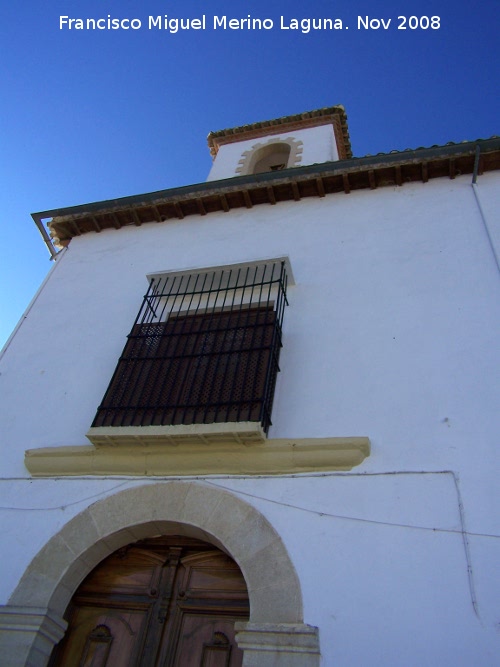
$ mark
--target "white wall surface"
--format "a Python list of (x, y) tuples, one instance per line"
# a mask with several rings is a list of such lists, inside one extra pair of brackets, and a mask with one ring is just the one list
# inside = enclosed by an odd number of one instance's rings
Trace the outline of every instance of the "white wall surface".
[[(335, 435), (369, 435), (375, 451), (367, 466), (433, 465), (440, 468), (465, 454), (459, 442), (473, 442), (486, 456), (489, 437), (478, 442), (479, 434), (492, 436), (490, 424), (496, 413), (496, 331), (499, 321), (499, 283), (495, 264), (467, 178), (326, 197), (157, 224), (91, 233), (73, 240), (1, 360), (2, 421), (9, 446), (5, 446), (4, 469), (23, 474), (19, 455), (28, 447), (86, 444), (85, 435), (113, 371), (147, 287), (146, 274), (158, 271), (223, 264), (289, 254), (297, 285), (289, 289), (290, 306), (285, 313), (284, 344), (273, 415), (272, 437), (321, 437)], [(31, 418), (25, 419), (28, 404)]]
[(291, 138), (302, 142), (302, 157), (297, 166), (310, 165), (334, 160), (338, 160), (338, 152), (332, 124), (316, 127), (279, 134), (266, 136), (261, 139), (253, 139), (227, 144), (221, 146), (211, 168), (207, 181), (230, 178), (238, 175), (236, 170), (245, 151), (250, 151), (258, 144), (266, 144), (271, 138), (276, 141), (282, 141)]
[[(316, 477), (253, 479), (211, 479), (210, 483), (234, 493), (260, 511), (280, 534), (299, 576), (303, 594), (305, 623), (319, 627), (323, 667), (356, 665), (402, 667), (447, 667), (496, 666), (498, 645), (498, 610), (494, 582), (495, 562), (500, 554), (490, 538), (482, 536), (469, 536), (470, 556), (464, 548), (456, 489), (452, 474), (337, 474)], [(10, 501), (19, 509), (5, 526), (3, 557), (6, 576), (1, 578), (2, 600), (7, 599), (17, 580), (29, 563), (31, 555), (42, 547), (54, 532), (87, 506), (115, 492), (147, 483), (143, 480), (32, 480), (29, 497), (23, 483), (12, 484), (19, 493)], [(37, 509), (20, 511), (22, 507), (33, 507), (35, 501)], [(468, 570), (470, 566), (474, 588), (470, 584)], [(473, 594), (479, 616), (473, 610)]]
[[(468, 177), (300, 201), (90, 234), (72, 240), (0, 361), (2, 476), (2, 568), (0, 603), (6, 603), (27, 565), (39, 550), (66, 522), (96, 500), (142, 480), (111, 479), (29, 480), (23, 461), (25, 448), (89, 444), (85, 437), (147, 288), (146, 274), (161, 271), (232, 263), (288, 254), (297, 284), (289, 289), (290, 306), (285, 313), (284, 338), (270, 437), (370, 436), (373, 454), (351, 473), (314, 477), (217, 480), (220, 485), (242, 495), (271, 521), (287, 546), (302, 583), (306, 623), (319, 626), (323, 666), (452, 667), (495, 666), (498, 644), (498, 505), (498, 408), (500, 285), (497, 267)], [(498, 224), (500, 190), (496, 176), (480, 176), (478, 190), (492, 224)], [(471, 533), (464, 543), (463, 526)]]

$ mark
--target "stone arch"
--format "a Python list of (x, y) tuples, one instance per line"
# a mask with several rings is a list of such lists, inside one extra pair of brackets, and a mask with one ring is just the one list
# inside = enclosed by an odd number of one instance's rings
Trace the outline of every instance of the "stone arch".
[[(239, 628), (245, 653), (251, 654), (254, 639), (263, 635), (268, 639), (271, 625), (276, 636), (284, 633), (292, 644), (302, 641), (313, 642), (311, 657), (318, 656), (316, 629), (303, 625), (302, 595), (297, 574), (281, 538), (264, 516), (236, 495), (205, 483), (172, 481), (135, 486), (96, 502), (71, 520), (43, 547), (30, 564), (11, 597), (7, 608), (14, 610), (38, 610), (43, 618), (33, 621), (34, 626), (39, 626), (29, 655), (50, 655), (51, 648), (64, 635), (65, 623), (62, 618), (71, 597), (82, 580), (103, 559), (121, 547), (144, 538), (164, 534), (180, 534), (205, 540), (226, 552), (238, 563), (247, 584), (250, 603), (250, 621)], [(42, 665), (46, 663), (35, 659), (22, 664)], [(266, 638), (270, 660), (273, 649)]]
[(284, 164), (284, 168), (294, 167), (299, 165), (301, 160), (303, 147), (302, 141), (290, 137), (286, 139), (281, 139), (278, 137), (272, 137), (266, 142), (259, 142), (252, 146), (250, 150), (244, 151), (236, 169), (236, 173), (240, 175), (254, 174), (272, 170), (273, 165)]

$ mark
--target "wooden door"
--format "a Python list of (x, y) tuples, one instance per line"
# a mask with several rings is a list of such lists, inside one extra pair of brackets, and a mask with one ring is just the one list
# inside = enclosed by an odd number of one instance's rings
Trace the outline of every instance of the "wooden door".
[(55, 648), (49, 665), (56, 667), (241, 667), (243, 654), (235, 644), (234, 621), (248, 619), (249, 610), (247, 590), (243, 577), (236, 563), (225, 554), (207, 543), (183, 537), (162, 537), (139, 542), (120, 550), (102, 562), (85, 580), (76, 592), (67, 610), (68, 630), (63, 641)]

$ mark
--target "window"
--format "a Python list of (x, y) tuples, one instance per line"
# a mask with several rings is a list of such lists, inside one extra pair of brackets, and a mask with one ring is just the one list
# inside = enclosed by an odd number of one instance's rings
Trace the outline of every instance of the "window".
[(282, 325), (287, 283), (286, 260), (282, 260), (220, 268), (194, 273), (161, 274), (153, 277), (114, 374), (91, 427), (207, 424), (226, 422), (259, 422), (266, 433), (271, 423), (271, 411), (282, 343)]

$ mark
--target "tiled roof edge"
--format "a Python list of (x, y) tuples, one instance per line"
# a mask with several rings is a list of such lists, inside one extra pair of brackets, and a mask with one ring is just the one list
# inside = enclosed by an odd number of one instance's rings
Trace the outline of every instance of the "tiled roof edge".
[(342, 105), (335, 105), (297, 114), (225, 129), (209, 133), (207, 140), (212, 157), (216, 156), (220, 145), (237, 141), (242, 141), (248, 138), (252, 138), (261, 134), (268, 135), (274, 133), (287, 132), (292, 131), (302, 124), (307, 127), (324, 124), (331, 122), (334, 126), (339, 146), (339, 151), (344, 158), (350, 158), (352, 153), (345, 109)]
[(274, 119), (249, 124), (232, 128), (228, 128), (217, 131), (210, 132), (208, 136), (209, 144), (211, 138), (224, 137), (230, 135), (240, 134), (257, 129), (262, 129), (274, 126), (279, 126), (308, 119), (318, 118), (335, 114), (340, 114), (346, 117), (345, 108), (341, 105), (330, 106), (298, 114), (285, 116)]
[(184, 196), (231, 186), (237, 187), (261, 181), (278, 181), (287, 176), (297, 176), (301, 174), (337, 172), (351, 168), (366, 168), (385, 163), (389, 164), (396, 163), (400, 160), (425, 161), (430, 159), (470, 153), (474, 152), (478, 145), (484, 152), (500, 150), (500, 137), (495, 136), (491, 138), (454, 144), (450, 143), (444, 146), (436, 146), (414, 150), (396, 151), (376, 155), (302, 166), (276, 172), (268, 172), (256, 175), (240, 176), (217, 181), (210, 181), (124, 197), (33, 213), (32, 217), (39, 220), (134, 205), (134, 204), (157, 200), (163, 197), (175, 195)]

